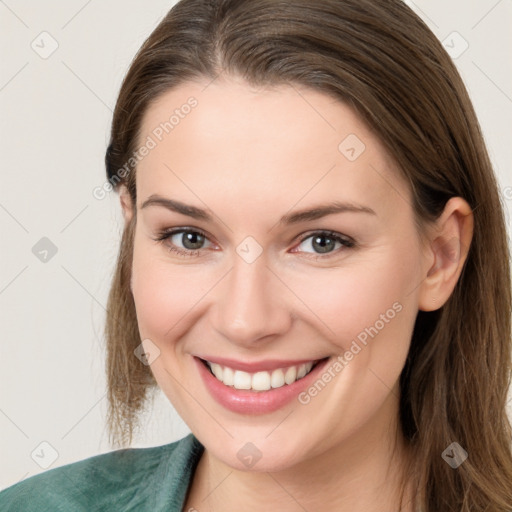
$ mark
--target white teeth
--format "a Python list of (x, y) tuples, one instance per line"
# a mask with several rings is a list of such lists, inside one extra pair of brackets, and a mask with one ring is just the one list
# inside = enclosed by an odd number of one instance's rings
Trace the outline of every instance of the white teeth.
[(265, 371), (255, 373), (252, 377), (252, 389), (258, 391), (263, 391), (271, 389), (271, 375)]
[(273, 370), (271, 377), (271, 387), (273, 388), (277, 388), (282, 387), (285, 383), (284, 373), (283, 370), (279, 369), (274, 371)]
[(222, 367), (218, 364), (214, 363), (212, 363), (211, 362), (210, 367), (213, 373), (217, 379), (221, 380), (223, 375)]
[(233, 386), (234, 384), (234, 372), (231, 368), (225, 367), (224, 366), (223, 371), (222, 378), (218, 377), (216, 377), (227, 385), (229, 386)]
[(251, 389), (252, 380), (250, 374), (246, 372), (242, 371), (236, 370), (234, 374), (234, 380), (233, 385), (236, 389), (247, 390)]
[(287, 384), (291, 384), (297, 380), (297, 370), (295, 366), (292, 366), (287, 369), (284, 376), (285, 382)]
[(294, 366), (273, 370), (272, 372), (262, 371), (251, 374), (247, 372), (233, 369), (229, 367), (220, 365), (215, 363), (206, 362), (215, 377), (226, 385), (242, 390), (266, 391), (272, 388), (279, 388), (285, 385), (288, 385), (302, 378), (310, 372), (313, 366), (313, 362), (304, 363), (298, 366)]

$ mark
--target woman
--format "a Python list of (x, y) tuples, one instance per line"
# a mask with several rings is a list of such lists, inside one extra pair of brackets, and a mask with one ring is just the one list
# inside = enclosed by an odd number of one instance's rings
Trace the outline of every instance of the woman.
[(505, 224), (496, 183), (475, 114), (460, 77), (440, 43), (417, 16), (399, 0), (182, 0), (173, 8), (140, 49), (124, 81), (115, 110), (106, 162), (109, 184), (119, 191), (125, 227), (108, 307), (107, 325), (110, 428), (115, 446), (128, 446), (149, 389), (158, 384), (193, 432), (177, 443), (157, 448), (120, 450), (56, 469), (24, 481), (0, 494), (1, 510), (202, 510), (509, 511), (512, 507), (511, 430), (505, 407), (510, 374), (510, 269)]

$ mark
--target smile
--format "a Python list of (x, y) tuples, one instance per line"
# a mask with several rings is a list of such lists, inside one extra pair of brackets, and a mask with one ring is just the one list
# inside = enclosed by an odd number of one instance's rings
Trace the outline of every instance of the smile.
[(295, 401), (300, 393), (307, 389), (329, 363), (331, 358), (327, 357), (313, 360), (271, 360), (246, 362), (206, 355), (202, 357), (193, 357), (201, 379), (210, 396), (223, 407), (233, 412), (248, 415), (271, 413)]
[(276, 369), (272, 371), (260, 371), (251, 373), (208, 361), (203, 361), (217, 380), (228, 386), (241, 390), (266, 391), (292, 384), (306, 376), (319, 361), (318, 360)]

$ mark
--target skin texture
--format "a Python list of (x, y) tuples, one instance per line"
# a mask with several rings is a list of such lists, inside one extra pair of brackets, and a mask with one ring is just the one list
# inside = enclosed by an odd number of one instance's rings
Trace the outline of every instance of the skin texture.
[[(236, 78), (219, 78), (212, 83), (191, 82), (164, 93), (145, 113), (139, 141), (143, 141), (170, 113), (194, 96), (199, 104), (137, 164), (137, 219), (134, 247), (132, 286), (141, 338), (150, 340), (161, 351), (150, 367), (160, 387), (206, 449), (197, 470), (185, 510), (266, 510), (266, 504), (278, 505), (281, 511), (310, 510), (367, 511), (398, 510), (398, 478), (408, 450), (398, 428), (398, 379), (406, 360), (417, 311), (438, 309), (445, 303), (458, 280), (471, 239), (473, 223), (470, 207), (462, 198), (451, 198), (437, 223), (428, 227), (426, 243), (422, 244), (413, 216), (410, 191), (381, 143), (348, 106), (320, 92), (294, 86), (256, 89)], [(247, 361), (333, 358), (347, 351), (360, 332), (373, 325), (397, 302), (402, 308), (319, 394), (304, 405), (296, 400), (272, 413), (249, 417), (229, 411), (214, 401), (200, 378), (192, 356), (207, 355)], [(278, 224), (282, 215), (337, 200), (373, 208), (375, 214), (344, 212), (290, 225)], [(201, 230), (208, 236), (198, 253), (181, 257), (168, 249), (173, 244), (186, 251), (181, 233), (161, 242), (155, 241), (161, 230), (181, 227)], [(159, 206), (140, 207), (153, 193), (210, 211), (213, 221), (197, 220)], [(319, 253), (310, 236), (326, 229), (355, 240), (354, 248), (337, 244), (326, 254)], [(253, 263), (247, 263), (235, 250), (250, 235), (264, 251)], [(352, 133), (366, 146), (358, 158), (350, 162), (338, 145)], [(263, 456), (250, 470), (236, 457), (239, 450), (251, 441)], [(126, 223), (135, 212), (126, 191), (120, 193)]]

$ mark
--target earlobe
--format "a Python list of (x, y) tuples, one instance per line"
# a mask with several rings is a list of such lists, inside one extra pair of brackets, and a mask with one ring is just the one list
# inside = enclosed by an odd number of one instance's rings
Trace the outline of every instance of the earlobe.
[(425, 311), (437, 310), (447, 302), (456, 285), (461, 273), (468, 254), (473, 234), (474, 220), (471, 208), (465, 200), (459, 197), (454, 197), (448, 201), (430, 236), (430, 241), (428, 249), (428, 261), (430, 265), (427, 269), (426, 276), (420, 286), (419, 301), (419, 309)]

